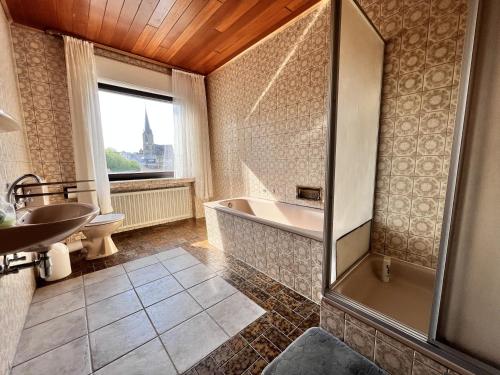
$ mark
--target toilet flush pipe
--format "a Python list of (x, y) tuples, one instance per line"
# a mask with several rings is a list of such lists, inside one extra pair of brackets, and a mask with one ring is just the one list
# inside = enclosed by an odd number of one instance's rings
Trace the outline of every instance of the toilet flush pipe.
[(68, 248), (69, 252), (73, 252), (78, 251), (84, 248), (86, 245), (88, 241), (84, 239), (85, 240), (77, 240), (70, 243), (65, 244)]

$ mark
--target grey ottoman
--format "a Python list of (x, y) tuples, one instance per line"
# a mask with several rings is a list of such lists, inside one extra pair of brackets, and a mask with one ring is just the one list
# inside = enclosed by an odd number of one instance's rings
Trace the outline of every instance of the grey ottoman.
[(325, 374), (346, 375), (375, 375), (388, 374), (364, 357), (350, 348), (337, 338), (325, 331), (319, 328), (310, 328), (290, 345), (287, 349), (272, 361), (263, 371), (262, 375), (321, 375)]

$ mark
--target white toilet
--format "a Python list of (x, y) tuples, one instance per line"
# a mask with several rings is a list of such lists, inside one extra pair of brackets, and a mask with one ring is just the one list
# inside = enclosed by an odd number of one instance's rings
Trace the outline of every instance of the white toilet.
[(118, 250), (110, 236), (122, 225), (125, 215), (121, 213), (111, 213), (109, 214), (99, 215), (86, 225), (84, 227), (82, 231), (86, 238), (82, 242), (87, 251), (86, 259), (90, 260), (109, 256), (117, 252)]

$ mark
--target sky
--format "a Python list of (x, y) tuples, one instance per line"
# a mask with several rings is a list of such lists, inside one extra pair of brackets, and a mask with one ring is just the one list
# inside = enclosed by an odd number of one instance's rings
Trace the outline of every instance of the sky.
[(99, 93), (104, 142), (105, 148), (112, 148), (118, 151), (138, 152), (142, 147), (142, 135), (144, 128), (144, 116), (146, 107), (151, 128), (153, 132), (155, 144), (173, 144), (173, 112), (171, 103), (121, 94), (100, 90)]

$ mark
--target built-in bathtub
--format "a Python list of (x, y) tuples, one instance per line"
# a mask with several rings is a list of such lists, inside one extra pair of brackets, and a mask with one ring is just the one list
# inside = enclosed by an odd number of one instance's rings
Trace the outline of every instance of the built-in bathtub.
[(314, 208), (261, 199), (251, 198), (234, 198), (215, 202), (214, 208), (245, 218), (267, 225), (304, 236), (319, 241), (323, 241), (323, 210)]
[(391, 257), (390, 278), (387, 283), (382, 280), (383, 256), (378, 254), (368, 254), (338, 279), (334, 286), (333, 290), (342, 295), (424, 334), (428, 331), (434, 291), (435, 271), (429, 268), (402, 261)]
[(323, 247), (323, 210), (314, 208), (255, 198), (235, 198), (224, 200), (204, 203), (208, 237), (210, 244), (243, 261), (306, 297), (319, 302), (321, 294)]

